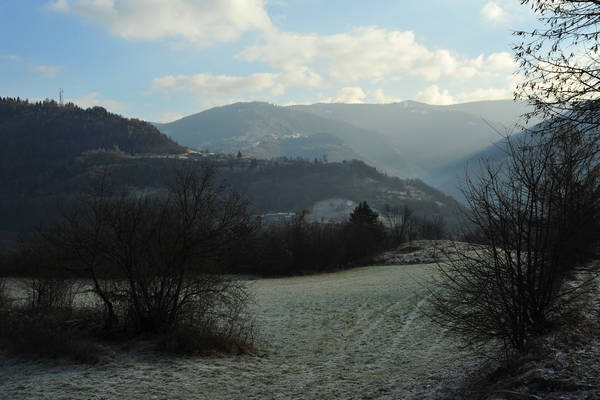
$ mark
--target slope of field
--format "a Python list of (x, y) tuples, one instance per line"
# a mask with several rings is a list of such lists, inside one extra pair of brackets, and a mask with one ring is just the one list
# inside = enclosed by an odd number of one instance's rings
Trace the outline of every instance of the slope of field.
[(250, 289), (254, 295), (253, 309), (260, 334), (261, 355), (220, 356), (205, 358), (179, 358), (161, 355), (140, 349), (115, 353), (114, 359), (100, 365), (83, 366), (52, 362), (26, 362), (0, 357), (0, 393), (7, 399), (44, 398), (61, 399), (253, 399), (274, 398), (330, 399), (379, 398), (383, 399), (410, 398), (439, 398), (450, 389), (457, 386), (469, 372), (477, 368), (481, 360), (463, 350), (440, 330), (422, 317), (420, 311), (427, 300), (427, 293), (421, 283), (433, 273), (433, 265), (365, 267), (332, 274), (303, 277), (249, 281)]

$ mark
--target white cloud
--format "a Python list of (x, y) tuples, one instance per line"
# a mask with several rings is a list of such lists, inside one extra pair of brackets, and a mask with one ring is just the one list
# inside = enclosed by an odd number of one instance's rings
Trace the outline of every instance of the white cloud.
[(345, 87), (339, 90), (335, 97), (332, 99), (330, 99), (330, 102), (337, 103), (348, 103), (352, 104), (357, 103), (363, 103), (367, 96), (364, 92), (361, 87), (354, 86), (356, 87)]
[(376, 103), (384, 104), (389, 103), (395, 103), (400, 102), (403, 100), (400, 98), (386, 95), (381, 87), (371, 92), (369, 92), (369, 102)]
[(155, 122), (167, 123), (175, 121), (180, 119), (184, 117), (184, 115), (178, 112), (165, 112), (162, 117), (158, 120)]
[(151, 41), (166, 39), (180, 39), (197, 44), (206, 45), (216, 42), (236, 40), (243, 32), (254, 31), (269, 31), (273, 29), (271, 21), (264, 7), (265, 0), (206, 0), (200, 1), (184, 0), (58, 0), (49, 4), (49, 8), (57, 12), (69, 13), (106, 26), (112, 34), (128, 39), (137, 39)]
[[(322, 98), (339, 99), (346, 98), (352, 101), (390, 102), (400, 100), (386, 95), (379, 88), (407, 79), (427, 82), (420, 96), (442, 102), (458, 99), (458, 94), (452, 96), (440, 88), (460, 85), (473, 88), (484, 88), (494, 86), (494, 82), (506, 80), (517, 67), (509, 53), (504, 52), (468, 57), (447, 49), (429, 47), (419, 42), (414, 32), (368, 26), (341, 33), (326, 35), (282, 32), (275, 28), (265, 7), (268, 0), (52, 0), (47, 6), (56, 12), (67, 13), (104, 26), (113, 34), (122, 38), (152, 41), (165, 40), (172, 46), (205, 45), (235, 40), (247, 32), (261, 33), (257, 42), (235, 55), (238, 60), (264, 63), (270, 71), (243, 76), (215, 75), (208, 73), (184, 75), (171, 74), (154, 78), (151, 84), (155, 91), (187, 92), (212, 95), (217, 103), (225, 98), (252, 97), (258, 95), (282, 96), (289, 87), (317, 88), (325, 92)], [(488, 20), (499, 21), (507, 19), (511, 9), (506, 0), (489, 1), (482, 9), (480, 14)], [(334, 96), (331, 88), (344, 88)]]
[(436, 85), (432, 85), (418, 92), (415, 98), (415, 100), (434, 105), (447, 105), (467, 102), (487, 100), (496, 100), (509, 99), (513, 98), (513, 86), (509, 86), (505, 88), (481, 88), (469, 91), (464, 91), (460, 92), (455, 95), (451, 95), (448, 90), (442, 90)]
[(71, 102), (83, 108), (87, 108), (96, 106), (100, 106), (105, 108), (109, 111), (116, 112), (125, 108), (123, 104), (119, 102), (114, 100), (106, 99), (102, 98), (101, 94), (97, 92), (93, 92), (77, 98), (69, 98), (64, 100), (67, 102)]
[(247, 48), (236, 56), (247, 61), (260, 61), (274, 68), (293, 69), (301, 67), (308, 68), (335, 81), (349, 83), (367, 80), (373, 82), (398, 79), (407, 75), (416, 76), (427, 81), (433, 82), (445, 77), (465, 79), (492, 74), (510, 74), (516, 66), (508, 53), (494, 53), (486, 57), (482, 55), (473, 59), (469, 59), (445, 49), (430, 50), (416, 41), (414, 33), (410, 31), (386, 30), (375, 27), (366, 27), (357, 29), (349, 33), (321, 36), (312, 34), (280, 33), (265, 36), (264, 42)]
[(58, 66), (40, 65), (36, 65), (30, 67), (31, 70), (41, 75), (46, 78), (55, 78), (58, 73), (62, 70), (62, 67)]
[(513, 88), (483, 88), (481, 89), (477, 89), (472, 91), (459, 93), (456, 97), (459, 103), (466, 102), (488, 100), (498, 100), (513, 99)]
[(185, 91), (197, 94), (210, 94), (222, 96), (237, 96), (268, 91), (274, 95), (281, 95), (288, 87), (293, 86), (318, 87), (321, 83), (323, 78), (306, 68), (300, 68), (295, 70), (284, 71), (280, 73), (257, 73), (246, 76), (215, 75), (207, 73), (192, 75), (172, 75), (155, 78), (151, 81), (152, 89), (162, 91)]
[[(177, 86), (178, 80), (179, 79), (174, 76), (170, 75), (167, 76), (155, 78), (152, 81), (152, 87), (157, 90), (166, 90), (175, 89)], [(181, 81), (181, 76), (180, 79)]]
[(449, 94), (447, 90), (440, 91), (440, 88), (436, 85), (432, 85), (421, 91), (418, 92), (415, 98), (415, 100), (423, 102), (428, 104), (439, 105), (447, 105), (456, 103), (456, 100)]
[(499, 23), (504, 22), (507, 18), (507, 14), (504, 9), (495, 2), (492, 1), (485, 4), (481, 10), (481, 15), (487, 20), (495, 23)]

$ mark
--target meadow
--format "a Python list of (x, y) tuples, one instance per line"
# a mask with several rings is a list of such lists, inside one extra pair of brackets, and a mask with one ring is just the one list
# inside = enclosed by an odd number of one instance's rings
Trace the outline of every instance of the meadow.
[(366, 398), (437, 398), (459, 386), (464, 378), (479, 367), (484, 360), (461, 348), (455, 340), (429, 321), (422, 313), (429, 296), (424, 284), (435, 272), (435, 264), (372, 266), (333, 273), (291, 278), (247, 280), (253, 298), (251, 308), (255, 316), (257, 348), (256, 354), (234, 355), (214, 355), (206, 357), (175, 357), (151, 351), (142, 341), (125, 348), (113, 349), (103, 362), (92, 365), (81, 365), (58, 361), (25, 361), (1, 356), (0, 361), (0, 392), (4, 398), (73, 399), (211, 399)]

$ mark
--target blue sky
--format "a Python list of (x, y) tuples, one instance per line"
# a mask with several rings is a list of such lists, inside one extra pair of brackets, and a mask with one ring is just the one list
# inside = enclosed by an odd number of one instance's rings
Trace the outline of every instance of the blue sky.
[(155, 121), (168, 121), (212, 107), (239, 101), (261, 100), (280, 105), (321, 102), (352, 102), (383, 103), (413, 99), (435, 105), (489, 99), (510, 98), (517, 78), (511, 50), (512, 30), (532, 27), (535, 21), (528, 9), (515, 0), (430, 0), (426, 1), (350, 0), (1, 0), (0, 9), (0, 95), (33, 99), (56, 98), (62, 86), (66, 99), (86, 107), (98, 105), (126, 116)]

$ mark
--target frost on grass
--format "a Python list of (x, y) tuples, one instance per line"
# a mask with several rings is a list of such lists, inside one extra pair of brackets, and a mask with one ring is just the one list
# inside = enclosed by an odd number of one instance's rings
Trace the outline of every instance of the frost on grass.
[(330, 274), (280, 279), (263, 279), (248, 282), (255, 299), (253, 310), (256, 316), (262, 352), (258, 355), (222, 356), (207, 358), (177, 358), (139, 350), (116, 352), (115, 359), (101, 365), (73, 366), (68, 364), (23, 362), (0, 357), (0, 391), (6, 398), (133, 399), (164, 398), (174, 399), (257, 398), (437, 398), (449, 388), (456, 387), (469, 371), (477, 368), (480, 360), (461, 349), (419, 313), (426, 300), (426, 290), (419, 284), (435, 271), (432, 265), (409, 266), (366, 267)]

